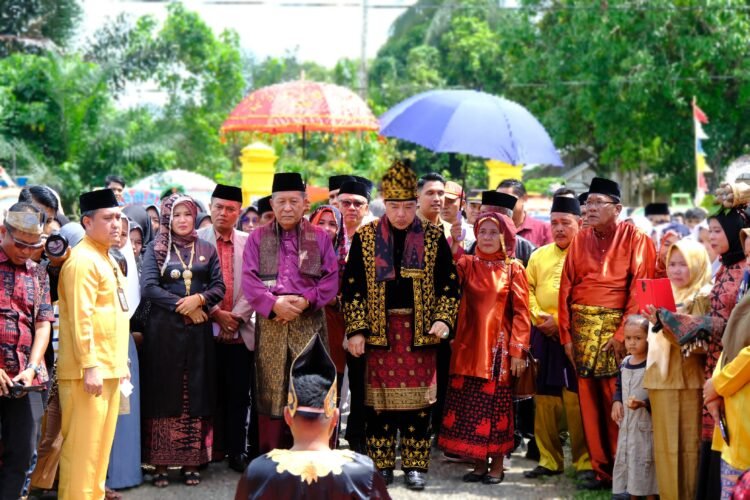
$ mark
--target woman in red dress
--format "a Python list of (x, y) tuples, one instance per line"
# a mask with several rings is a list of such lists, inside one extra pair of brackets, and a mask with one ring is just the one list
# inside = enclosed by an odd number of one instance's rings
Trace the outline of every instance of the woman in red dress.
[(529, 349), (530, 321), (527, 278), (522, 264), (513, 257), (515, 245), (515, 232), (512, 220), (503, 214), (481, 214), (474, 226), (477, 242), (476, 255), (462, 255), (456, 264), (462, 292), (450, 371), (450, 379), (442, 425), (438, 443), (445, 452), (475, 459), (475, 469), (463, 477), (464, 481), (498, 485), (504, 479), (503, 456), (513, 450), (514, 440), (511, 376), (519, 376), (525, 368), (524, 351)]

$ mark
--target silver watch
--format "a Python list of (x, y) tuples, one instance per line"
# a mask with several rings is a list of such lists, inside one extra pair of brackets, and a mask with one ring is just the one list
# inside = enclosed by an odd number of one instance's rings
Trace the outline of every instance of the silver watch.
[(29, 363), (26, 365), (26, 369), (33, 369), (35, 373), (36, 376), (39, 376), (40, 373), (42, 368), (41, 367), (41, 366), (34, 363)]

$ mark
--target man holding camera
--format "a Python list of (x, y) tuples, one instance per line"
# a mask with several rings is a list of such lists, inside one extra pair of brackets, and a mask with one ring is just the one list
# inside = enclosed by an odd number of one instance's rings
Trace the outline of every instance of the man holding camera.
[(119, 241), (121, 229), (121, 217), (117, 199), (110, 189), (82, 193), (79, 199), (81, 221), (86, 233), (82, 241), (72, 250), (61, 271), (59, 285), (60, 337), (57, 369), (62, 420), (63, 444), (60, 465), (59, 499), (100, 499), (104, 497), (106, 476), (119, 408), (121, 379), (129, 377), (127, 362), (129, 327), (126, 278), (109, 255), (109, 249)]
[(0, 425), (3, 445), (2, 462), (0, 469), (0, 498), (19, 498), (38, 438), (43, 411), (42, 397), (40, 393), (47, 378), (44, 366), (44, 353), (50, 338), (50, 330), (54, 315), (50, 299), (49, 282), (45, 275), (42, 279), (35, 270), (36, 264), (29, 257), (42, 246), (41, 236), (44, 224), (44, 215), (30, 203), (16, 203), (10, 209), (0, 230), (0, 313), (0, 403)]

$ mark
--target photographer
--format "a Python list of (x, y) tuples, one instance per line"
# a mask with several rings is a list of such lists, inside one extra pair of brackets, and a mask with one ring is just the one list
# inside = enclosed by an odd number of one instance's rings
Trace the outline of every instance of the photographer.
[(49, 281), (45, 278), (40, 278), (35, 269), (36, 265), (30, 258), (34, 251), (42, 246), (41, 236), (44, 224), (44, 214), (31, 204), (21, 202), (11, 207), (0, 230), (0, 274), (4, 286), (0, 288), (0, 398), (0, 426), (2, 430), (3, 451), (0, 472), (0, 498), (19, 498), (39, 435), (39, 429), (43, 412), (42, 397), (38, 391), (47, 378), (43, 355), (49, 341), (51, 321), (55, 320), (50, 300)]

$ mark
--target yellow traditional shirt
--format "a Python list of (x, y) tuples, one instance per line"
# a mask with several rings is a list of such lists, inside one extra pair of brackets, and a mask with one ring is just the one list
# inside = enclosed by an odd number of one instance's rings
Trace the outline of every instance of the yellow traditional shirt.
[(750, 413), (750, 347), (744, 347), (732, 361), (722, 368), (723, 355), (719, 360), (713, 374), (713, 384), (717, 393), (723, 397), (730, 444), (725, 443), (717, 426), (714, 432), (712, 449), (721, 452), (722, 459), (735, 469), (745, 470), (750, 468), (750, 421), (747, 417)]
[(118, 283), (122, 289), (126, 289), (126, 279), (108, 253), (108, 248), (85, 235), (83, 240), (75, 247), (61, 269), (58, 288), (60, 321), (57, 369), (58, 379), (81, 379), (85, 368), (97, 367), (102, 379), (120, 378), (127, 375), (129, 320), (128, 314), (121, 308), (117, 293)]
[(529, 304), (533, 324), (542, 324), (541, 314), (551, 314), (557, 324), (558, 318), (558, 298), (561, 278), (567, 251), (559, 248), (555, 243), (550, 243), (536, 250), (530, 257), (526, 271), (529, 288)]

